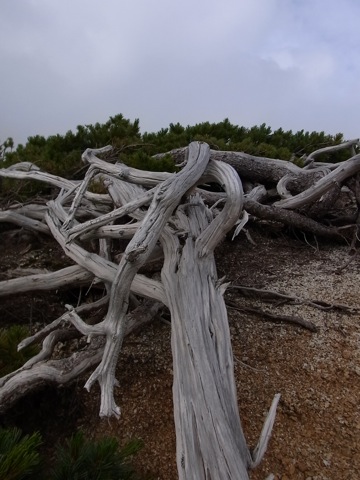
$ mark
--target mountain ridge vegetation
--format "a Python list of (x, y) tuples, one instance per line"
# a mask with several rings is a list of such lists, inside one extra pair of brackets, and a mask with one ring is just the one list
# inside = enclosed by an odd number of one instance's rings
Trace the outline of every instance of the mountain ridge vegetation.
[[(338, 145), (345, 141), (342, 133), (327, 135), (324, 131), (318, 132), (284, 130), (280, 128), (274, 130), (264, 123), (259, 126), (246, 127), (232, 124), (228, 118), (216, 123), (204, 122), (184, 127), (179, 122), (170, 124), (156, 132), (141, 132), (139, 118), (132, 121), (120, 114), (112, 116), (104, 123), (97, 122), (93, 125), (78, 125), (75, 132), (68, 130), (64, 135), (58, 134), (46, 137), (41, 135), (29, 136), (25, 145), (20, 144), (14, 149), (14, 140), (10, 137), (0, 144), (0, 158), (2, 169), (20, 162), (31, 162), (42, 170), (66, 178), (82, 179), (86, 170), (81, 161), (81, 155), (86, 148), (98, 148), (110, 144), (114, 147), (118, 160), (132, 167), (154, 171), (174, 171), (173, 161), (169, 158), (153, 160), (152, 156), (159, 153), (186, 146), (193, 141), (205, 141), (214, 150), (245, 152), (255, 156), (290, 160), (301, 167), (307, 155), (314, 151), (324, 147)], [(2, 179), (0, 186), (0, 196), (5, 197), (10, 195), (12, 200), (20, 200), (33, 195), (50, 193), (48, 186), (34, 182), (19, 183), (10, 179)], [(331, 153), (331, 157), (325, 154), (318, 160), (335, 163), (347, 159), (345, 151)], [(14, 189), (16, 194), (14, 199)]]

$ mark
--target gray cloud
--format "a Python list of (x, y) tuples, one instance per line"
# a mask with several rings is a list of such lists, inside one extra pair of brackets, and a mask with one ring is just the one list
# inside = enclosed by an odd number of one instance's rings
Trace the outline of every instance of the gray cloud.
[(140, 118), (142, 130), (154, 131), (178, 121), (185, 125), (205, 121), (219, 121), (228, 116), (233, 123), (248, 126), (266, 123), (274, 128), (316, 130), (323, 130), (329, 133), (343, 132), (347, 138), (359, 136), (356, 113), (359, 108), (358, 82), (359, 74), (358, 48), (360, 37), (357, 21), (360, 11), (360, 3), (356, 0), (247, 0), (197, 0), (168, 1), (126, 0), (119, 2), (112, 0), (26, 0), (19, 2), (4, 0), (0, 5), (2, 28), (0, 32), (0, 106), (0, 140), (12, 135), (16, 142), (24, 142), (29, 135), (63, 133), (79, 124), (103, 122), (111, 115), (122, 113), (130, 119)]

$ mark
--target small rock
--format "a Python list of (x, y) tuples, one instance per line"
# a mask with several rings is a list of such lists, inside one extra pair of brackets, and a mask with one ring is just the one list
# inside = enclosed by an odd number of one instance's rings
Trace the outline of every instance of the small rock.
[(306, 464), (302, 462), (301, 462), (299, 463), (298, 464), (298, 469), (303, 473), (305, 473), (306, 472), (308, 468)]
[(295, 466), (293, 463), (289, 465), (287, 469), (287, 471), (291, 477), (294, 475), (295, 471)]
[(351, 359), (353, 355), (352, 356), (352, 352), (348, 350), (344, 350), (342, 353), (342, 357), (346, 360), (347, 360)]

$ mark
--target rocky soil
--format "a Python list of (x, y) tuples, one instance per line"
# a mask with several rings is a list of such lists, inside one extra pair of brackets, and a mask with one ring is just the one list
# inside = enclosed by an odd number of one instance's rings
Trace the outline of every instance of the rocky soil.
[[(261, 465), (251, 473), (251, 480), (263, 480), (272, 472), (277, 480), (355, 480), (360, 478), (360, 357), (359, 352), (360, 330), (360, 258), (346, 246), (320, 244), (309, 238), (292, 238), (279, 232), (261, 228), (251, 232), (255, 246), (242, 234), (233, 242), (226, 240), (217, 251), (218, 272), (234, 285), (242, 285), (279, 292), (306, 300), (319, 300), (339, 307), (323, 309), (304, 304), (292, 304), (288, 301), (264, 301), (259, 294), (245, 297), (239, 290), (229, 287), (225, 296), (229, 306), (229, 322), (232, 338), (240, 414), (249, 445), (255, 446), (273, 396), (280, 392), (281, 398), (269, 448)], [(159, 480), (177, 479), (175, 460), (175, 437), (172, 413), (172, 364), (170, 340), (170, 324), (164, 319), (155, 322), (127, 339), (120, 358), (117, 377), (120, 383), (117, 394), (122, 413), (120, 420), (98, 418), (99, 393), (96, 388), (89, 394), (82, 388), (85, 378), (66, 394), (74, 396), (71, 402), (77, 406), (70, 412), (62, 405), (51, 404), (52, 413), (46, 420), (45, 437), (54, 440), (57, 426), (66, 424), (68, 433), (80, 426), (90, 436), (115, 435), (123, 442), (132, 437), (141, 438), (145, 447), (134, 459), (139, 472)], [(3, 323), (11, 323), (11, 316), (26, 323), (31, 312), (33, 322), (50, 320), (62, 306), (54, 303), (66, 293), (53, 292), (48, 298), (45, 294), (0, 300)], [(32, 267), (43, 268), (44, 256), (35, 252), (50, 250), (50, 257), (59, 259), (61, 255), (52, 245), (34, 245), (19, 256), (19, 246), (13, 244), (3, 248), (0, 272), (3, 276), (7, 268), (30, 263)], [(312, 322), (318, 329), (315, 333), (298, 325), (276, 320), (269, 320), (261, 311), (278, 316), (299, 317)], [(32, 415), (41, 415), (31, 403)]]

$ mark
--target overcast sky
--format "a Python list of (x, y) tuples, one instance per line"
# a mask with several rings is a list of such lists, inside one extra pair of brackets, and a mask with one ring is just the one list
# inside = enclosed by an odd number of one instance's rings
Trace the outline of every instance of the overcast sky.
[(120, 113), (132, 120), (139, 118), (142, 131), (157, 131), (173, 122), (186, 126), (205, 121), (218, 122), (228, 117), (232, 123), (248, 127), (265, 123), (273, 128), (324, 131), (331, 134), (341, 132), (348, 138), (360, 137), (360, 0), (0, 0), (0, 143), (10, 135), (16, 143), (24, 143), (28, 136), (39, 134), (46, 136), (76, 129), (77, 125), (104, 122), (111, 116)]

